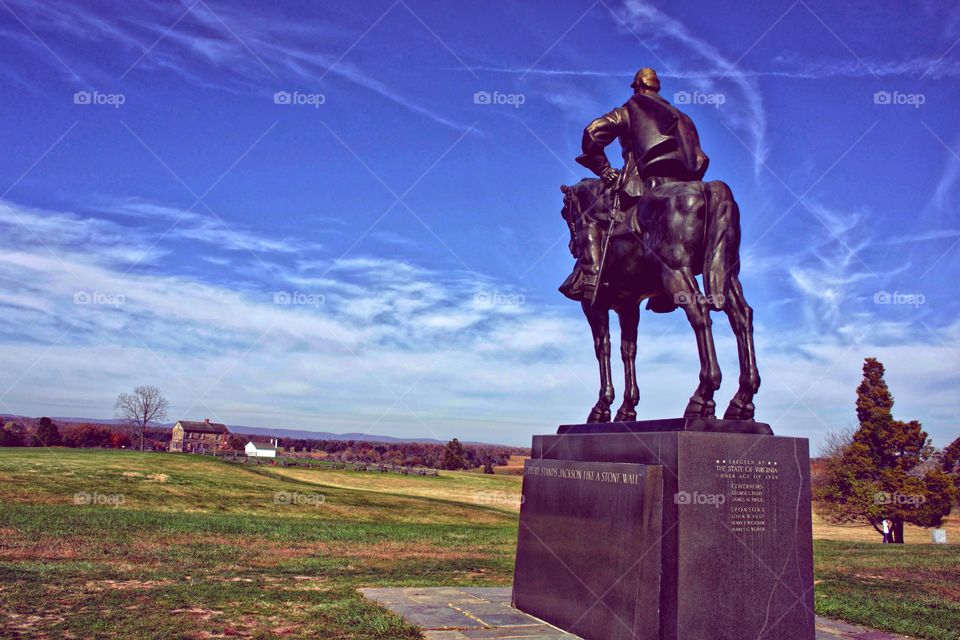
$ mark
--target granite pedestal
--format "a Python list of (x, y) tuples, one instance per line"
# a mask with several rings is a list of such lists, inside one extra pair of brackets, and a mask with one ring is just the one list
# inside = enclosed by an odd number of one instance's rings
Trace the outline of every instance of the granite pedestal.
[(767, 639), (814, 640), (812, 545), (808, 440), (773, 436), (767, 424), (684, 419), (659, 421), (561, 427), (559, 435), (534, 436), (531, 460), (525, 470), (513, 602), (519, 609), (588, 640), (760, 640)]

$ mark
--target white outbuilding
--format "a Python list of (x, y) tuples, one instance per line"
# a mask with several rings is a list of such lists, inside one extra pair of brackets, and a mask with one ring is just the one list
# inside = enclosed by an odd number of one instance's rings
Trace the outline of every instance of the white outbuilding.
[(269, 443), (249, 441), (245, 446), (245, 452), (248, 457), (252, 457), (275, 458), (277, 454), (277, 450), (276, 441)]

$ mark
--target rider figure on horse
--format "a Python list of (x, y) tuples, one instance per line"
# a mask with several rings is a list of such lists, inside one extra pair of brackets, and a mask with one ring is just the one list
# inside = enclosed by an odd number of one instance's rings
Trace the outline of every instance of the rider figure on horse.
[[(654, 69), (644, 68), (636, 73), (632, 85), (634, 94), (625, 104), (594, 120), (583, 130), (582, 153), (575, 160), (599, 176), (611, 190), (619, 190), (619, 209), (629, 216), (646, 194), (661, 184), (677, 181), (700, 181), (710, 161), (700, 147), (698, 134), (690, 118), (659, 95), (660, 81)], [(611, 212), (604, 205), (585, 212), (578, 240), (579, 247), (570, 247), (578, 261), (574, 271), (561, 287), (561, 293), (574, 300), (592, 300), (599, 283), (603, 237), (609, 225)], [(611, 167), (604, 149), (615, 139), (620, 142), (624, 165), (620, 171)]]

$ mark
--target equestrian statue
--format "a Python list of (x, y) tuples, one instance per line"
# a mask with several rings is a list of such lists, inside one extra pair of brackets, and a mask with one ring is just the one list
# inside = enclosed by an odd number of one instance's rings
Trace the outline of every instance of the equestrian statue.
[[(663, 314), (682, 308), (696, 336), (701, 368), (699, 383), (684, 411), (684, 417), (710, 418), (715, 415), (714, 393), (722, 383), (712, 333), (711, 311), (725, 311), (736, 338), (740, 369), (739, 386), (722, 417), (728, 420), (754, 420), (753, 398), (761, 385), (754, 350), (752, 309), (746, 302), (738, 276), (740, 236), (739, 208), (728, 185), (721, 181), (702, 181), (710, 160), (700, 147), (698, 132), (691, 119), (660, 95), (660, 80), (653, 69), (645, 68), (636, 73), (632, 86), (634, 93), (625, 104), (591, 122), (584, 131), (578, 163), (600, 176), (563, 187), (563, 216), (570, 230), (570, 250), (578, 262), (560, 290), (566, 297), (580, 302), (591, 328), (600, 371), (600, 396), (589, 414), (588, 423), (610, 422), (614, 394), (610, 358), (609, 310), (617, 312), (621, 329), (621, 354), (625, 370), (624, 399), (614, 418), (618, 422), (635, 420), (639, 393), (636, 375), (637, 336), (641, 302), (647, 300), (647, 309)], [(617, 139), (622, 150), (623, 168), (611, 167), (604, 148)], [(696, 278), (702, 276), (703, 290)]]

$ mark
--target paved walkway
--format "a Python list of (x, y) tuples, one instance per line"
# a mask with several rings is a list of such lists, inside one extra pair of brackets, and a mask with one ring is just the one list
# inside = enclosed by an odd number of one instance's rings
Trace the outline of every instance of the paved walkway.
[[(370, 588), (360, 590), (365, 596), (422, 628), (426, 640), (477, 640), (514, 639), (537, 640), (579, 640), (577, 637), (559, 630), (510, 606), (511, 593), (509, 588), (460, 588), (439, 587), (435, 588)], [(817, 640), (907, 640), (902, 637), (817, 617)]]

